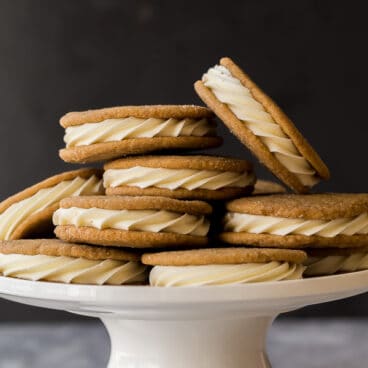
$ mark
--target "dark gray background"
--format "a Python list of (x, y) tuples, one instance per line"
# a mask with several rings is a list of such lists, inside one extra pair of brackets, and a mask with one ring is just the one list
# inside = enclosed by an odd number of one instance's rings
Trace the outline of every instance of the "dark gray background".
[[(63, 131), (58, 124), (59, 117), (68, 111), (128, 104), (185, 103), (201, 103), (191, 85), (222, 56), (232, 56), (282, 106), (326, 161), (332, 171), (332, 180), (318, 187), (318, 191), (366, 191), (368, 178), (366, 161), (367, 121), (366, 115), (368, 75), (365, 53), (367, 34), (365, 11), (341, 1), (210, 1), (161, 1), (69, 0), (58, 1), (40, 0), (0, 0), (0, 164), (2, 175), (0, 183), (0, 197), (4, 198), (43, 178), (71, 167), (58, 160), (57, 150), (63, 145)], [(304, 315), (366, 315), (368, 297), (357, 297), (346, 301), (306, 309), (298, 313)], [(66, 314), (36, 309), (6, 302), (0, 302), (0, 320), (71, 318)], [(225, 146), (213, 152), (251, 158), (250, 154), (231, 135), (224, 127), (219, 128), (225, 139)], [(259, 176), (270, 177), (263, 168), (257, 167)]]

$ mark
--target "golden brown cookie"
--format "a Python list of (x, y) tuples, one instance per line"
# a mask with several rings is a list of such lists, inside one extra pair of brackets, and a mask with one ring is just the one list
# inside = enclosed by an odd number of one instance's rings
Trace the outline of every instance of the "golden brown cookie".
[(82, 258), (90, 260), (101, 260), (110, 259), (115, 260), (136, 261), (140, 261), (140, 255), (120, 248), (110, 247), (101, 247), (67, 242), (57, 239), (23, 239), (19, 240), (0, 241), (0, 254), (16, 254), (31, 255), (62, 256), (67, 257)]
[(227, 213), (224, 220), (224, 232), (219, 236), (223, 241), (233, 244), (246, 244), (256, 246), (265, 246), (283, 248), (321, 247), (336, 247), (340, 248), (351, 247), (368, 246), (368, 194), (313, 194), (309, 195), (280, 195), (260, 196), (238, 199), (227, 203)]
[(277, 194), (286, 193), (286, 188), (281, 185), (277, 183), (270, 181), (262, 180), (258, 179), (255, 184), (254, 187), (254, 191), (253, 189), (252, 195), (260, 195)]
[(155, 196), (162, 196), (181, 199), (220, 200), (233, 198), (248, 194), (252, 191), (255, 178), (252, 166), (249, 161), (215, 156), (150, 156), (128, 157), (105, 164), (104, 183), (107, 195), (129, 195), (138, 196), (142, 195)]
[(132, 284), (141, 284), (147, 281), (148, 272), (147, 267), (141, 264), (139, 254), (120, 249), (108, 247), (100, 247), (88, 245), (68, 243), (55, 239), (29, 239), (23, 240), (0, 241), (0, 275), (34, 281), (49, 281), (54, 282), (98, 285), (107, 284), (113, 285)]
[(222, 58), (219, 65), (212, 68), (203, 76), (202, 80), (195, 83), (195, 89), (200, 97), (228, 127), (234, 135), (255, 154), (258, 159), (276, 176), (296, 192), (305, 193), (321, 179), (327, 180), (330, 176), (329, 171), (325, 164), (287, 116), (270, 97), (265, 94), (230, 58)]
[(102, 175), (102, 170), (94, 169), (80, 169), (59, 174), (49, 178), (26, 189), (12, 196), (0, 203), (0, 240), (19, 239), (32, 236), (36, 234), (52, 232), (52, 214), (59, 206), (59, 202), (63, 198), (75, 195), (81, 195), (101, 194), (104, 192), (101, 179)]
[(219, 146), (222, 142), (221, 138), (216, 136), (215, 125), (212, 112), (206, 108), (197, 106), (185, 105), (154, 105), (152, 106), (124, 106), (68, 113), (60, 119), (60, 123), (66, 130), (65, 138), (66, 148), (60, 151), (60, 156), (64, 161), (76, 163), (91, 162), (112, 159), (127, 155), (139, 154), (170, 149), (200, 149)]
[(296, 263), (301, 263), (305, 261), (307, 257), (305, 252), (298, 250), (292, 250), (259, 248), (213, 248), (211, 249), (207, 249), (176, 251), (172, 251), (153, 253), (147, 253), (142, 255), (142, 262), (147, 265), (176, 266), (205, 265), (222, 264), (263, 263), (273, 261), (282, 261)]
[(303, 251), (275, 249), (225, 248), (152, 253), (147, 253), (142, 256), (143, 263), (154, 266), (150, 272), (149, 279), (150, 285), (159, 287), (232, 285), (237, 284), (301, 279), (305, 268), (302, 262), (306, 260), (306, 255)]
[(96, 197), (80, 197), (78, 201), (76, 197), (64, 199), (61, 203), (61, 208), (55, 212), (53, 220), (56, 227), (55, 232), (58, 237), (66, 241), (81, 242), (92, 244), (109, 246), (122, 246), (136, 248), (191, 246), (204, 246), (207, 242), (207, 234), (209, 230), (209, 220), (205, 217), (212, 212), (211, 206), (204, 202), (198, 201), (185, 201), (162, 197), (94, 196)]

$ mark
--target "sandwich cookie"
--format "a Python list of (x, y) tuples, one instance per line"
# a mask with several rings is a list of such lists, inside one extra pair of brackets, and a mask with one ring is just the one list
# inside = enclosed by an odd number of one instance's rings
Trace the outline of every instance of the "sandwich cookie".
[(142, 156), (125, 158), (108, 163), (104, 167), (104, 184), (107, 195), (160, 196), (182, 199), (220, 200), (233, 198), (248, 194), (252, 192), (255, 179), (252, 166), (248, 161), (223, 157), (209, 156)]
[(307, 252), (308, 257), (304, 264), (307, 267), (304, 274), (307, 276), (317, 276), (330, 275), (338, 273), (354, 272), (368, 269), (368, 247), (361, 247), (359, 248), (350, 248), (314, 249), (308, 249)]
[(119, 249), (68, 243), (55, 239), (29, 239), (25, 240), (0, 241), (0, 274), (4, 276), (36, 281), (47, 281), (64, 283), (105, 285), (140, 284), (145, 283), (148, 277), (147, 267), (141, 264), (139, 255)]
[(288, 186), (297, 192), (304, 193), (321, 180), (329, 178), (329, 170), (321, 159), (282, 110), (278, 107), (272, 99), (268, 96), (229, 58), (221, 58), (220, 64), (211, 68), (203, 75), (202, 80), (195, 83), (195, 90), (201, 98), (229, 128), (257, 157), (268, 169)]
[(335, 247), (342, 248), (349, 247), (368, 246), (368, 194), (329, 194), (289, 195), (256, 196), (234, 200), (227, 204), (227, 213), (224, 220), (224, 231), (220, 236), (223, 241), (234, 244), (247, 244), (257, 246), (266, 246), (287, 248), (302, 247)]
[(206, 108), (197, 106), (175, 105), (154, 105), (152, 106), (127, 106), (107, 108), (80, 112), (70, 112), (61, 118), (60, 124), (66, 129), (64, 139), (67, 147), (59, 152), (61, 158), (66, 162), (79, 163), (107, 160), (127, 155), (144, 153), (169, 149), (200, 149), (219, 146), (222, 142), (221, 138), (216, 135), (216, 128), (213, 118), (213, 113)]
[(54, 213), (53, 221), (56, 226), (55, 232), (58, 238), (68, 241), (109, 246), (122, 246), (136, 248), (189, 246), (203, 246), (207, 244), (207, 235), (210, 225), (209, 220), (205, 217), (212, 212), (211, 206), (201, 201), (184, 201), (161, 197), (154, 197), (96, 196), (94, 197), (73, 197), (65, 199), (61, 202), (61, 208)]
[(24, 190), (19, 193), (12, 196), (0, 203), (0, 240), (19, 239), (50, 231), (52, 234), (52, 217), (53, 213), (59, 206), (60, 200), (67, 197), (83, 195), (96, 195), (104, 193), (102, 182), (102, 170), (92, 169), (82, 169), (63, 173), (49, 178)]
[(275, 194), (279, 194), (286, 193), (286, 188), (281, 185), (277, 183), (270, 181), (262, 180), (258, 179), (255, 184), (254, 187), (254, 191), (253, 189), (252, 195), (262, 195)]
[(296, 250), (235, 248), (215, 248), (209, 249), (177, 251), (146, 254), (142, 255), (142, 263), (154, 266), (150, 273), (150, 286), (194, 286), (240, 284), (246, 283), (300, 279), (305, 268), (301, 263), (307, 259), (305, 252)]

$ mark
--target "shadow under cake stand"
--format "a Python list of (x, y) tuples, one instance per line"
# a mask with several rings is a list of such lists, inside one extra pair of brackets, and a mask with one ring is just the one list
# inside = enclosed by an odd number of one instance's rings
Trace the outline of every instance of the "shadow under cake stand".
[(100, 318), (106, 327), (111, 339), (111, 352), (108, 368), (241, 368), (271, 368), (265, 349), (265, 341), (268, 329), (276, 315), (310, 305), (345, 298), (368, 291), (368, 270), (345, 274), (299, 280), (224, 286), (180, 287), (165, 288), (142, 286), (104, 286), (74, 285), (29, 281), (12, 278), (0, 277), (0, 296), (6, 299), (30, 305), (68, 311), (82, 315)]

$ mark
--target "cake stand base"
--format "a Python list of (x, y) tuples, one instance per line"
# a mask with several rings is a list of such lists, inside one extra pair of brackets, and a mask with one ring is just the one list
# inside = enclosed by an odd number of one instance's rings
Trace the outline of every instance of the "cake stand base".
[(140, 286), (106, 286), (68, 285), (43, 282), (36, 282), (0, 277), (0, 296), (10, 300), (36, 306), (69, 311), (73, 313), (100, 318), (106, 327), (111, 339), (111, 354), (108, 368), (245, 368), (270, 368), (265, 349), (265, 341), (268, 329), (273, 320), (278, 314), (305, 306), (344, 298), (368, 291), (368, 270), (341, 275), (309, 279), (228, 286), (167, 288)]
[(264, 350), (266, 333), (273, 318), (262, 317), (228, 320), (165, 321), (129, 321), (106, 317), (102, 319), (111, 337), (111, 355), (108, 368), (157, 368), (177, 368), (200, 367), (222, 368), (226, 367), (237, 368), (251, 367), (256, 368), (271, 368)]

